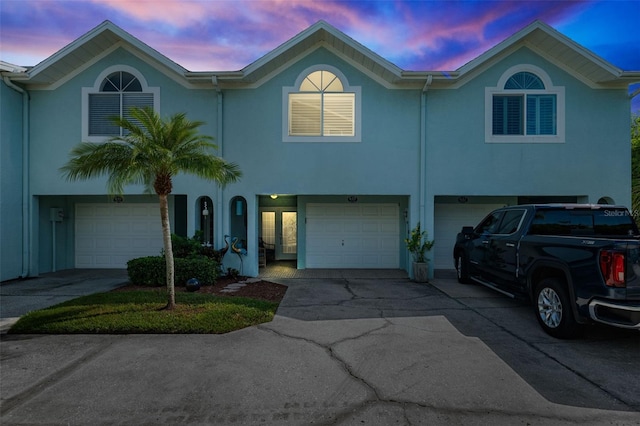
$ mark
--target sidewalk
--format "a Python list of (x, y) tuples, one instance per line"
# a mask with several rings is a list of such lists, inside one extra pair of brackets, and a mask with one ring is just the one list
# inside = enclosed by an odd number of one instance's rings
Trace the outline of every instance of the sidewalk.
[(101, 292), (106, 292), (128, 283), (128, 277), (126, 270), (110, 269), (73, 269), (51, 273), (47, 273), (35, 278), (30, 278), (2, 283), (0, 287), (0, 333), (4, 333), (17, 321), (19, 317), (31, 311), (41, 309), (85, 295)]

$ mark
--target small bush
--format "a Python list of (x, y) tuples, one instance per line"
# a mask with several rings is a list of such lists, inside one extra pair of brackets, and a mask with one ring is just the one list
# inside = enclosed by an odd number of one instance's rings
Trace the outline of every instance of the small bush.
[(174, 258), (190, 258), (204, 256), (214, 260), (221, 265), (222, 257), (220, 251), (215, 249), (210, 245), (208, 246), (203, 244), (203, 236), (202, 231), (196, 231), (195, 235), (191, 238), (183, 237), (172, 233), (172, 245), (174, 256)]
[[(202, 285), (213, 285), (218, 277), (219, 266), (218, 263), (210, 258), (203, 256), (198, 257), (180, 258), (174, 258), (175, 278), (175, 285), (180, 286), (184, 286), (187, 280), (191, 278), (195, 278), (199, 280)], [(162, 256), (150, 256), (130, 260), (127, 264), (127, 270), (130, 281), (135, 285), (156, 286), (164, 286), (166, 283), (166, 271), (165, 258)]]
[(133, 259), (127, 262), (127, 270), (130, 282), (136, 285), (155, 286), (166, 285), (166, 273), (165, 260), (163, 256), (150, 256)]
[(172, 234), (171, 236), (174, 258), (188, 258), (201, 255), (203, 247), (201, 242), (199, 239), (197, 234), (192, 238), (183, 237), (175, 234)]
[(179, 259), (181, 258), (175, 259), (175, 281), (176, 285), (185, 286), (187, 281), (191, 278), (195, 278), (199, 280), (202, 285), (213, 285), (218, 277), (219, 266), (217, 262), (207, 257), (203, 256), (197, 258)]

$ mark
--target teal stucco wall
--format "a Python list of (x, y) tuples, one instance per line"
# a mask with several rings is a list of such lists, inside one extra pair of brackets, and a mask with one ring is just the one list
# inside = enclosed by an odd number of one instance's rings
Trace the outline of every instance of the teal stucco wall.
[(0, 206), (0, 275), (0, 281), (17, 278), (23, 274), (23, 216), (25, 212), (23, 208), (23, 111), (24, 96), (8, 86), (0, 80)]

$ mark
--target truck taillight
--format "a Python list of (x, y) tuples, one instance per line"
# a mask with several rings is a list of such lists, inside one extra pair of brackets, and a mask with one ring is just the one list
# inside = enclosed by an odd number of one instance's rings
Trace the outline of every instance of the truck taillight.
[(600, 254), (600, 266), (603, 277), (607, 286), (614, 287), (626, 287), (625, 278), (625, 255), (624, 253), (608, 250), (603, 250)]

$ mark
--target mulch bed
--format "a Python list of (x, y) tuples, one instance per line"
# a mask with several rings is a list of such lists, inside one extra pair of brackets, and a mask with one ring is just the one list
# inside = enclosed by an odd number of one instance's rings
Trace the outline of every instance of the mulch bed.
[[(222, 291), (226, 286), (237, 282), (244, 281), (247, 277), (240, 277), (236, 278), (224, 276), (219, 278), (214, 285), (208, 285), (202, 286), (196, 293), (213, 294), (226, 297), (242, 297), (265, 300), (280, 303), (286, 292), (287, 286), (282, 285), (266, 281), (251, 282), (233, 292), (228, 293)], [(154, 290), (166, 287), (156, 287), (133, 285), (127, 285), (114, 290), (115, 291), (148, 290)], [(185, 286), (181, 286), (175, 285), (175, 292), (182, 292), (186, 291)]]

